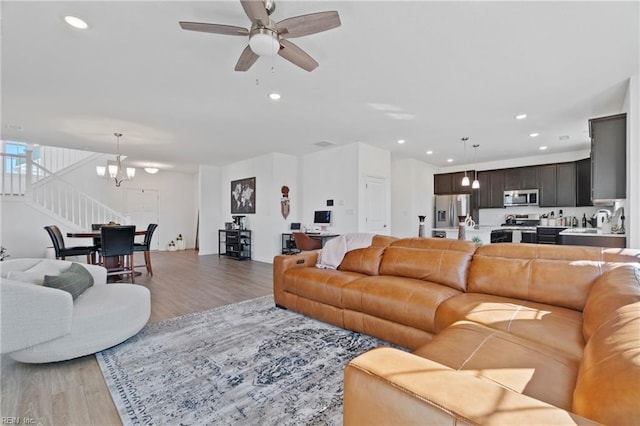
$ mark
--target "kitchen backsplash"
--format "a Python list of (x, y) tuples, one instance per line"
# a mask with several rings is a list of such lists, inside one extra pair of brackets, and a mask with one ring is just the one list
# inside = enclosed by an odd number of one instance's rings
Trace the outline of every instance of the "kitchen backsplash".
[(538, 214), (540, 215), (549, 214), (552, 210), (556, 219), (559, 215), (559, 211), (563, 210), (563, 216), (577, 216), (580, 224), (584, 213), (588, 220), (601, 207), (546, 207), (531, 207), (523, 206), (521, 207), (512, 207), (500, 209), (480, 209), (479, 212), (480, 225), (485, 226), (502, 225), (505, 221), (505, 215)]

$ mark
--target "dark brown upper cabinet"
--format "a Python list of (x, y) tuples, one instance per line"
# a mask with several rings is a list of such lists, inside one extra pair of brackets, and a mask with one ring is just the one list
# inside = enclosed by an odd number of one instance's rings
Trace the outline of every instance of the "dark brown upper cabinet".
[(504, 186), (504, 190), (514, 190), (535, 189), (539, 189), (539, 170), (538, 166), (529, 166), (527, 167), (523, 167), (504, 169), (505, 173), (504, 177), (505, 181)]
[(626, 137), (627, 131), (626, 114), (617, 115), (593, 119), (589, 120), (589, 129), (591, 140), (591, 182), (592, 188), (591, 199), (594, 204), (613, 200), (626, 198)]
[[(434, 174), (434, 194), (436, 195), (459, 194), (461, 193), (468, 194), (472, 193), (471, 186), (462, 186), (461, 184), (464, 176), (464, 172), (454, 172), (456, 173)], [(473, 182), (473, 171), (467, 171), (467, 175)]]

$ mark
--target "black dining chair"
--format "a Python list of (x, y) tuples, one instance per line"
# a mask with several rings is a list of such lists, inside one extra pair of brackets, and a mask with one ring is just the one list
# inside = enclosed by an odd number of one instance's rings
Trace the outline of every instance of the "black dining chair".
[(153, 234), (158, 225), (153, 223), (148, 225), (144, 240), (142, 243), (134, 243), (134, 252), (144, 252), (145, 265), (137, 265), (134, 267), (140, 267), (145, 266), (148, 274), (153, 275), (150, 254), (150, 250)]
[(130, 275), (132, 284), (134, 281), (134, 273), (133, 252), (135, 232), (135, 226), (131, 225), (125, 225), (123, 226), (103, 226), (100, 228), (101, 234), (101, 245), (99, 252), (102, 260), (102, 264), (107, 270), (107, 276), (118, 275)]
[(64, 260), (68, 256), (77, 256), (86, 255), (87, 261), (89, 264), (93, 263), (94, 254), (97, 249), (95, 246), (80, 246), (66, 247), (62, 233), (56, 225), (44, 226), (52, 241), (55, 252), (56, 259)]

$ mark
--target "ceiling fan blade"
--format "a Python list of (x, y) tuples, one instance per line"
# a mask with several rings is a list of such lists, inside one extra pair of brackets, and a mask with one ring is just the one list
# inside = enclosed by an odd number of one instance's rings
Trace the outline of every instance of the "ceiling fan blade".
[(255, 63), (259, 56), (254, 53), (249, 46), (246, 46), (241, 55), (235, 67), (235, 71), (246, 71)]
[(186, 30), (204, 32), (227, 35), (232, 35), (245, 36), (249, 35), (249, 30), (245, 28), (234, 26), (208, 23), (188, 22), (181, 21), (179, 23), (182, 29)]
[(309, 72), (314, 70), (319, 64), (309, 55), (301, 49), (296, 45), (289, 41), (281, 38), (280, 43), (282, 47), (278, 52), (279, 55), (294, 64), (300, 67)]
[(277, 23), (278, 32), (282, 38), (294, 38), (304, 36), (329, 30), (340, 26), (341, 22), (337, 11), (326, 11), (293, 17), (285, 19)]
[(267, 25), (269, 22), (269, 17), (266, 10), (263, 0), (241, 0), (242, 6), (246, 14), (252, 22), (261, 25)]

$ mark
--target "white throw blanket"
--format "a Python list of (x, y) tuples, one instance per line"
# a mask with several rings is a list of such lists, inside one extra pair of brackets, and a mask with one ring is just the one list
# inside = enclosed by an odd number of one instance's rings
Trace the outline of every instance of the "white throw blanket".
[(371, 244), (374, 234), (360, 233), (346, 233), (327, 241), (318, 256), (316, 267), (323, 269), (335, 269), (339, 266), (347, 252), (355, 249), (369, 247)]

